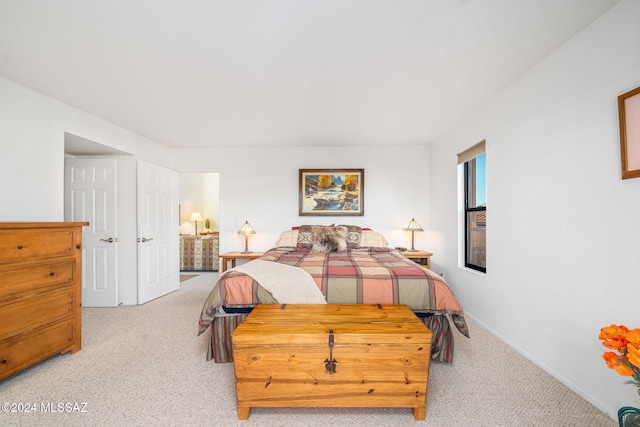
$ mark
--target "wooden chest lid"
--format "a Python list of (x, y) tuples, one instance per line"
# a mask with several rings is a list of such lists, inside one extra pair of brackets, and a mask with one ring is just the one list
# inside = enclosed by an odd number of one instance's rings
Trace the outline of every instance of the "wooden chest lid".
[(233, 332), (232, 341), (234, 345), (251, 344), (320, 344), (326, 346), (328, 334), (332, 331), (337, 338), (342, 335), (348, 343), (384, 344), (431, 343), (431, 332), (406, 305), (382, 304), (289, 304), (285, 305), (273, 304), (261, 304), (256, 307), (237, 329)]

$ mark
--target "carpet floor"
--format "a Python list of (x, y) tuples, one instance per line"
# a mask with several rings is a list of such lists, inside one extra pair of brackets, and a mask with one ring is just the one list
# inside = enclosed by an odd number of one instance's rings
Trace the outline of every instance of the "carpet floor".
[(457, 426), (571, 426), (616, 427), (616, 422), (493, 336), (473, 321), (468, 320), (472, 339), (466, 339), (456, 331), (454, 364), (431, 363), (425, 421), (415, 421), (411, 410), (395, 408), (253, 408), (247, 421), (237, 421), (233, 364), (218, 364), (205, 361), (207, 337), (197, 335), (197, 322), (202, 305), (218, 274), (204, 273), (181, 284), (181, 290), (140, 306), (122, 306), (115, 308), (87, 308), (83, 310), (83, 348), (79, 353), (55, 356), (0, 382), (0, 403), (15, 403), (23, 412), (0, 412), (0, 425), (5, 426), (268, 426), (414, 426), (436, 427)]

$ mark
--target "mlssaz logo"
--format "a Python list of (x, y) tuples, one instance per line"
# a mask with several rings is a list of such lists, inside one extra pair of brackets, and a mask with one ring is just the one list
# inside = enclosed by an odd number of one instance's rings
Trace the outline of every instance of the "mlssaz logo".
[(40, 407), (40, 412), (46, 412), (55, 413), (62, 412), (67, 413), (74, 412), (87, 413), (87, 403), (85, 402), (79, 403), (75, 402), (75, 403), (68, 402), (64, 403), (62, 402), (57, 403), (47, 402), (41, 402)]

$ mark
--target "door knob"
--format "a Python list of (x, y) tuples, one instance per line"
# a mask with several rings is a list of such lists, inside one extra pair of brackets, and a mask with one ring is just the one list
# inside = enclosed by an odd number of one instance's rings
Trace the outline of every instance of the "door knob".
[(144, 237), (140, 240), (143, 242), (145, 242), (153, 240), (153, 238), (144, 238)]
[(103, 242), (114, 243), (112, 242), (117, 241), (117, 237), (116, 239), (109, 237), (111, 238), (105, 239), (101, 239), (99, 240)]

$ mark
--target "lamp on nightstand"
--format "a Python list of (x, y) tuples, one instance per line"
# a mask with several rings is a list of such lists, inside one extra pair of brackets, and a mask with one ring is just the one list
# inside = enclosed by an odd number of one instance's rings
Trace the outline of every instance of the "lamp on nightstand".
[(256, 234), (255, 230), (254, 230), (247, 220), (238, 231), (238, 234), (244, 234), (245, 236), (245, 250), (241, 253), (246, 254), (248, 254), (252, 252), (248, 250), (248, 236), (251, 234)]
[(404, 230), (409, 231), (411, 231), (412, 239), (412, 243), (411, 248), (409, 251), (413, 252), (417, 252), (417, 251), (414, 246), (414, 233), (417, 231), (424, 231), (422, 227), (412, 218), (412, 219), (409, 224)]
[(196, 237), (198, 235), (197, 228), (197, 222), (199, 221), (203, 221), (203, 219), (200, 213), (198, 212), (193, 212), (190, 217), (189, 220), (190, 221), (194, 221), (195, 225), (195, 233)]

